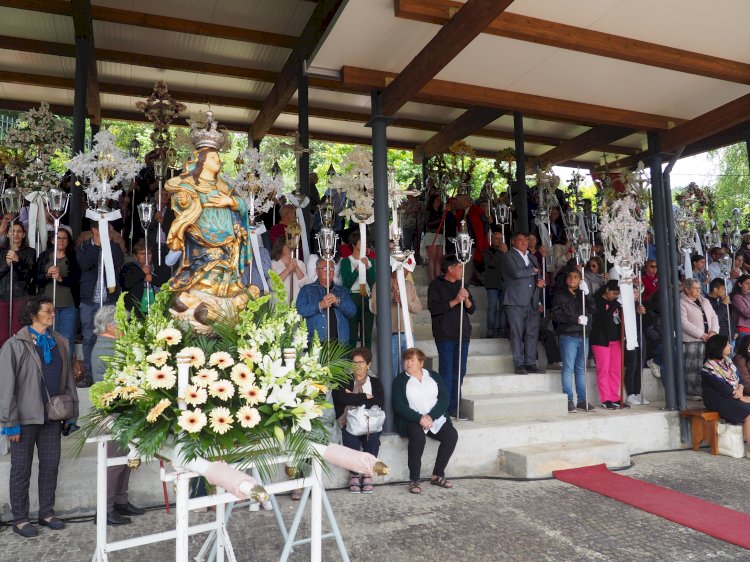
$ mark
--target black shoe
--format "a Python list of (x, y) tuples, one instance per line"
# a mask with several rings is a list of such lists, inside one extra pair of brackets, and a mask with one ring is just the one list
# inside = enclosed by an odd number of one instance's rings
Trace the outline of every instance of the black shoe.
[(65, 528), (65, 523), (56, 517), (52, 516), (49, 521), (41, 518), (37, 521), (40, 526), (48, 527), (52, 530), (61, 530)]
[[(129, 517), (122, 515), (113, 509), (112, 511), (107, 512), (107, 525), (115, 526), (128, 524), (132, 521)], [(96, 518), (94, 520), (96, 523)]]
[(13, 525), (12, 530), (16, 533), (26, 538), (32, 538), (38, 536), (38, 530), (34, 526), (29, 523), (25, 524), (22, 524), (22, 526), (17, 525)]
[(92, 386), (93, 385), (93, 381), (94, 380), (89, 377), (85, 377), (82, 381), (76, 384), (77, 389), (78, 388), (87, 388)]
[(143, 508), (138, 507), (129, 502), (125, 504), (114, 504), (114, 510), (118, 513), (122, 515), (129, 516), (139, 516), (145, 514), (146, 510)]
[(612, 401), (605, 401), (602, 405), (603, 408), (610, 410), (614, 410), (618, 409), (618, 405), (617, 407)]
[(516, 366), (514, 370), (515, 374), (522, 375), (523, 375), (527, 374), (527, 370), (522, 366)]
[(580, 410), (589, 411), (593, 411), (595, 410), (594, 406), (589, 403), (588, 404), (583, 401), (580, 401), (576, 404), (576, 408)]
[(523, 365), (524, 369), (529, 373), (537, 373), (542, 374), (546, 372), (544, 369), (539, 368), (535, 365)]
[(571, 400), (569, 400), (568, 403), (568, 411), (569, 413), (573, 413), (576, 411), (576, 407), (575, 403)]

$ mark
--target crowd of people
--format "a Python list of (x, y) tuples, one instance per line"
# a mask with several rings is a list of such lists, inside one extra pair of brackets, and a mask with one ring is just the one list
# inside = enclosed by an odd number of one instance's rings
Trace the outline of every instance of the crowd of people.
[[(343, 445), (378, 455), (386, 391), (372, 371), (372, 338), (378, 298), (390, 298), (393, 384), (391, 390), (394, 427), (408, 442), (409, 493), (422, 493), (421, 462), (427, 436), (440, 442), (429, 484), (447, 489), (446, 468), (459, 438), (451, 419), (465, 419), (460, 412), (460, 385), (466, 372), (477, 290), (487, 291), (486, 338), (509, 338), (515, 374), (542, 374), (536, 350), (543, 344), (549, 364), (561, 363), (561, 383), (570, 412), (594, 410), (596, 400), (587, 393), (585, 371), (592, 360), (595, 365), (599, 404), (609, 410), (649, 403), (642, 394), (640, 374), (645, 364), (659, 378), (662, 362), (658, 264), (649, 243), (649, 258), (635, 279), (622, 279), (606, 264), (599, 243), (587, 263), (581, 263), (567, 238), (558, 209), (552, 209), (549, 237), (513, 229), (513, 221), (498, 225), (488, 203), (465, 195), (447, 198), (427, 193), (424, 204), (412, 194), (406, 200), (403, 245), (428, 272), (427, 302), (439, 363), (438, 373), (425, 368), (425, 352), (407, 346), (404, 311), (411, 317), (423, 308), (410, 274), (402, 294), (395, 271), (388, 288), (377, 288), (374, 251), (361, 239), (359, 226), (337, 217), (333, 226), (341, 241), (334, 261), (312, 254), (302, 261), (299, 240), (289, 235), (297, 219), (297, 208), (284, 203), (259, 218), (270, 223), (243, 283), (270, 288), (270, 270), (282, 279), (287, 299), (305, 320), (309, 337), (349, 347), (353, 366), (351, 381), (331, 394)], [(0, 322), (0, 363), (19, 366), (0, 375), (0, 421), (11, 444), (14, 531), (27, 537), (37, 534), (27, 515), (31, 459), (36, 446), (40, 461), (40, 525), (63, 528), (53, 509), (61, 435), (74, 426), (78, 415), (76, 388), (101, 379), (117, 333), (113, 307), (122, 291), (129, 314), (146, 315), (155, 293), (173, 275), (165, 239), (174, 217), (166, 197), (146, 238), (138, 222), (127, 219), (131, 204), (159, 196), (152, 168), (147, 165), (122, 203), (124, 220), (109, 224), (108, 238), (116, 275), (115, 287), (105, 285), (100, 224), (92, 221), (74, 242), (71, 229), (63, 225), (42, 251), (29, 247), (26, 222), (6, 216), (0, 220), (0, 312), (9, 322)], [(717, 266), (727, 247), (712, 248), (706, 256), (692, 255), (683, 283), (680, 304), (688, 396), (720, 411), (727, 420), (750, 427), (750, 238), (746, 232), (727, 281)], [(144, 512), (128, 501), (126, 472), (111, 466), (106, 521), (114, 526)], [(70, 416), (52, 421), (45, 411), (50, 396), (69, 395), (72, 403)], [(465, 227), (475, 243), (468, 261), (458, 260), (451, 240)], [(640, 318), (637, 347), (625, 346), (624, 317), (630, 313)], [(349, 488), (352, 493), (372, 493), (372, 474), (350, 474)], [(316, 248), (314, 235), (321, 226), (314, 209), (321, 199), (314, 197), (308, 246)], [(377, 427), (364, 433), (349, 424), (363, 415)], [(329, 188), (324, 195), (341, 210), (346, 206), (346, 198)], [(633, 291), (633, 300), (621, 298), (621, 291)], [(633, 311), (623, 310), (624, 302), (635, 302)], [(75, 342), (81, 341), (83, 353), (77, 357)], [(110, 455), (124, 454), (113, 444)], [(41, 383), (54, 393), (40, 393)]]

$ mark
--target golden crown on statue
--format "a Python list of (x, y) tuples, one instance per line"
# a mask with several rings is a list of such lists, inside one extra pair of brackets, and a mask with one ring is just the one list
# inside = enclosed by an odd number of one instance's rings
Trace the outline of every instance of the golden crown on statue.
[(213, 111), (206, 111), (206, 124), (201, 129), (201, 124), (197, 123), (193, 123), (190, 133), (190, 140), (196, 150), (203, 148), (212, 148), (218, 151), (223, 149), (227, 141), (227, 133), (223, 131), (218, 130), (218, 122), (213, 119)]

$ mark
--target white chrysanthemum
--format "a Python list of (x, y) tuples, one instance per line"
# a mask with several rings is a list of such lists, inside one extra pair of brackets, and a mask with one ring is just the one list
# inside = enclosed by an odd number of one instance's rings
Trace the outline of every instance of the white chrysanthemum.
[(149, 423), (155, 423), (158, 418), (171, 403), (171, 401), (165, 398), (159, 401), (150, 411), (145, 420)]
[[(260, 360), (261, 354), (257, 350), (247, 347), (238, 348), (238, 356), (241, 361), (247, 361), (256, 362)], [(306, 332), (304, 337), (307, 337)]]
[(237, 363), (232, 368), (230, 376), (233, 382), (239, 387), (247, 386), (253, 383), (255, 379), (255, 377), (251, 369), (244, 363)]
[(184, 355), (190, 354), (190, 366), (194, 368), (199, 368), (204, 365), (206, 360), (204, 352), (200, 348), (196, 347), (186, 347), (180, 352)]
[(147, 356), (147, 361), (157, 367), (163, 366), (170, 357), (169, 352), (161, 349), (157, 349), (152, 353)]
[(229, 409), (224, 407), (213, 408), (209, 414), (211, 429), (216, 433), (222, 435), (231, 429), (233, 418)]
[(261, 420), (261, 416), (258, 410), (250, 406), (243, 406), (236, 412), (237, 419), (243, 428), (250, 429), (256, 426)]
[(240, 397), (251, 406), (254, 406), (265, 401), (267, 392), (256, 386), (249, 386), (240, 388)]
[(207, 393), (206, 389), (193, 385), (188, 385), (185, 389), (184, 394), (182, 398), (186, 404), (193, 406), (201, 405), (205, 403), (207, 399)]
[(156, 339), (165, 342), (165, 344), (169, 346), (179, 344), (182, 339), (182, 334), (178, 329), (172, 328), (166, 328), (157, 333)]
[(209, 360), (209, 364), (218, 368), (223, 369), (230, 367), (234, 364), (234, 360), (228, 352), (219, 351), (212, 354)]
[(207, 422), (207, 416), (199, 409), (193, 410), (195, 411), (186, 410), (181, 413), (178, 419), (178, 425), (185, 431), (189, 433), (196, 433), (202, 430), (205, 426)]
[(232, 398), (235, 393), (235, 388), (231, 381), (225, 380), (219, 380), (210, 384), (208, 392), (210, 396), (226, 401)]
[(198, 371), (191, 379), (192, 384), (198, 387), (206, 388), (212, 383), (218, 380), (219, 374), (215, 369), (209, 368), (203, 368)]
[(151, 387), (155, 389), (161, 388), (164, 389), (170, 389), (176, 384), (176, 378), (175, 369), (167, 364), (161, 367), (149, 367), (147, 374), (147, 380)]

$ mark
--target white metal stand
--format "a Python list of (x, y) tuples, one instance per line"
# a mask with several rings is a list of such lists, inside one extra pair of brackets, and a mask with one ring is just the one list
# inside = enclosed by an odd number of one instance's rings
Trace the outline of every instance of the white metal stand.
[[(128, 456), (107, 459), (107, 443), (112, 439), (108, 434), (88, 439), (87, 442), (97, 444), (97, 483), (96, 548), (91, 562), (108, 562), (108, 554), (115, 551), (175, 539), (175, 562), (189, 562), (189, 536), (202, 533), (210, 533), (195, 560), (201, 562), (238, 562), (227, 530), (227, 525), (238, 498), (218, 487), (214, 495), (190, 499), (189, 494), (190, 479), (199, 475), (181, 468), (171, 472), (161, 469), (161, 481), (175, 481), (176, 493), (176, 518), (175, 529), (108, 543), (106, 518), (107, 506), (107, 467), (127, 464)], [(322, 562), (322, 539), (335, 538), (342, 560), (350, 562), (345, 545), (323, 485), (322, 468), (318, 462), (313, 460), (311, 473), (308, 477), (278, 482), (264, 486), (269, 493), (284, 544), (279, 560), (286, 562), (294, 546), (311, 543), (310, 561)], [(291, 526), (287, 531), (274, 495), (302, 487), (304, 492)], [(211, 506), (216, 506), (216, 517), (212, 522), (191, 526), (189, 522), (190, 511)], [(296, 535), (309, 498), (311, 499), (311, 537), (296, 540)], [(322, 511), (324, 507), (331, 532), (324, 535), (322, 531)], [(282, 464), (288, 461), (288, 457), (278, 457), (274, 463)]]

